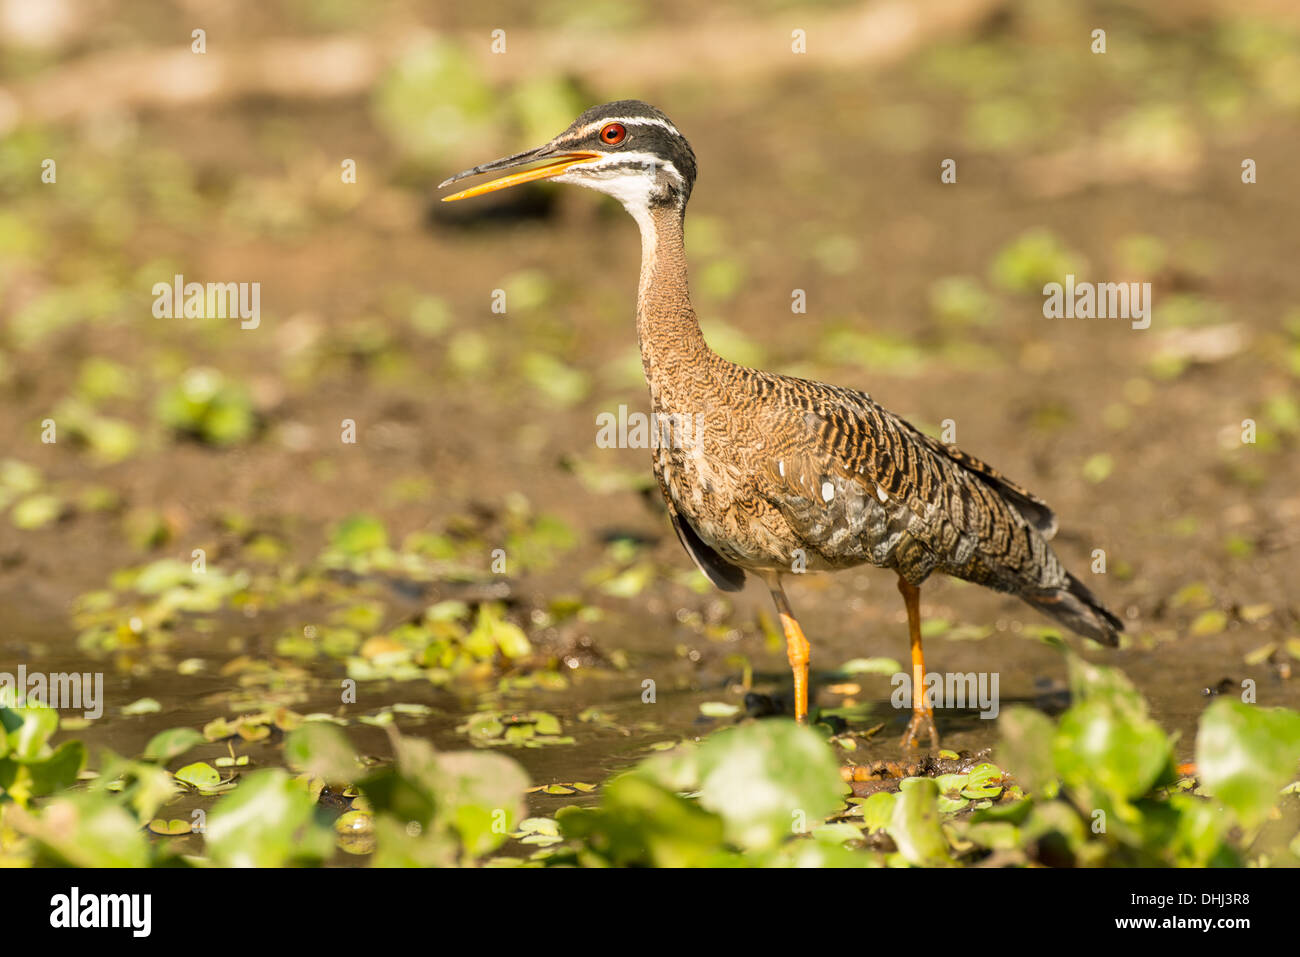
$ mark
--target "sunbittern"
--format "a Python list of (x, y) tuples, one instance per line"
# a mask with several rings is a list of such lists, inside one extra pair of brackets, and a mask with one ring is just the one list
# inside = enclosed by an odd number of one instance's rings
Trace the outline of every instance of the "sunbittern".
[(501, 177), (443, 198), (449, 202), (541, 179), (582, 185), (616, 197), (638, 223), (643, 241), (636, 319), (642, 362), (653, 410), (661, 420), (696, 422), (694, 442), (658, 442), (653, 465), (673, 525), (686, 551), (711, 582), (724, 591), (739, 591), (749, 570), (765, 580), (778, 609), (793, 673), (796, 719), (807, 715), (809, 645), (781, 587), (782, 573), (837, 569), (866, 563), (895, 570), (906, 606), (911, 647), (913, 714), (902, 744), (913, 747), (922, 733), (937, 747), (938, 737), (924, 691), (925, 669), (920, 630), (919, 587), (934, 570), (1016, 595), (1077, 633), (1114, 646), (1123, 625), (1060, 562), (1048, 544), (1057, 527), (1054, 514), (1041, 500), (981, 461), (922, 433), (860, 391), (741, 367), (715, 354), (705, 342), (689, 297), (683, 231), (685, 210), (697, 174), (693, 149), (664, 113), (643, 102), (628, 99), (591, 108), (548, 144), (458, 173), (439, 187), (479, 174), (513, 170)]

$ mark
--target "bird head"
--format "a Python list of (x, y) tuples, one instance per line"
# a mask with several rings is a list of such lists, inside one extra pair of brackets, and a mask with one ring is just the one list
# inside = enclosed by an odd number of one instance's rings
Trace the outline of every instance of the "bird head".
[(672, 206), (683, 210), (693, 185), (696, 171), (694, 155), (688, 142), (661, 111), (638, 100), (621, 100), (588, 109), (565, 130), (545, 145), (465, 170), (440, 183), (439, 189), (477, 174), (509, 172), (505, 175), (442, 198), (446, 203), (534, 181), (547, 180), (584, 186), (614, 196), (637, 218), (656, 206)]

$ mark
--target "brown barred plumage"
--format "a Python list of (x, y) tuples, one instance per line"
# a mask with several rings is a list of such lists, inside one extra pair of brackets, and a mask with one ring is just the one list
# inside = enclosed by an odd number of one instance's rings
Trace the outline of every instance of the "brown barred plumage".
[(1062, 565), (1048, 544), (1057, 522), (1046, 503), (981, 461), (922, 433), (860, 391), (739, 367), (706, 349), (689, 305), (679, 218), (667, 208), (652, 214), (658, 248), (641, 287), (657, 291), (642, 296), (639, 325), (653, 408), (658, 414), (702, 414), (702, 448), (663, 447), (655, 450), (654, 471), (685, 546), (716, 585), (733, 591), (743, 583), (743, 571), (834, 570), (864, 563), (892, 569), (914, 586), (936, 571), (1019, 596), (1081, 634), (1113, 645), (1122, 626)]
[(1016, 595), (1080, 634), (1114, 646), (1124, 625), (1063, 567), (1047, 542), (1056, 532), (1056, 517), (1042, 501), (983, 462), (920, 432), (860, 391), (739, 367), (712, 352), (703, 339), (688, 293), (682, 223), (696, 172), (694, 151), (663, 113), (640, 101), (621, 101), (590, 109), (546, 146), (458, 174), (449, 181), (546, 159), (547, 167), (517, 173), (447, 198), (455, 199), (537, 178), (581, 184), (616, 196), (639, 222), (643, 246), (636, 323), (653, 412), (672, 421), (699, 423), (682, 442), (659, 445), (654, 451), (654, 470), (678, 536), (703, 573), (720, 589), (739, 590), (748, 571), (765, 579), (780, 612), (795, 680), (796, 717), (806, 713), (808, 645), (786, 599), (779, 576), (794, 571), (833, 570), (866, 563), (895, 570), (907, 606), (912, 649), (913, 715), (904, 743), (912, 744), (923, 730), (937, 744), (931, 715), (921, 695), (924, 671), (919, 624), (919, 585), (936, 571)]

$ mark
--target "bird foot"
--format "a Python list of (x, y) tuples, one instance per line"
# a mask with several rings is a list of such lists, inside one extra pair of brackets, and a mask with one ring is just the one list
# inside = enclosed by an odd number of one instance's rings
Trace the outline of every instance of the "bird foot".
[(901, 747), (905, 750), (916, 748), (918, 744), (918, 739), (923, 735), (928, 737), (930, 748), (937, 750), (939, 746), (939, 739), (931, 710), (926, 711), (914, 711), (907, 729), (901, 740)]

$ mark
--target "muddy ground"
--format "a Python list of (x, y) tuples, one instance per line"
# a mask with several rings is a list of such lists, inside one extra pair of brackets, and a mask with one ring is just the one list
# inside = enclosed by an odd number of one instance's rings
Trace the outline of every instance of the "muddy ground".
[[(595, 416), (605, 409), (646, 410), (632, 318), (640, 249), (633, 222), (612, 203), (575, 189), (547, 188), (452, 210), (437, 204), (435, 182), (466, 165), (529, 146), (516, 120), (432, 158), (403, 153), (367, 98), (319, 103), (266, 100), (25, 129), (5, 139), (0, 240), (0, 455), (38, 468), (57, 515), (24, 528), (0, 513), (0, 666), (105, 671), (107, 710), (76, 735), (124, 754), (138, 753), (153, 732), (269, 705), (372, 716), (405, 702), (433, 709), (398, 717), (402, 730), (461, 748), (465, 716), (488, 709), (542, 709), (558, 716), (574, 744), (512, 750), (539, 783), (598, 781), (664, 742), (701, 735), (736, 718), (703, 716), (702, 702), (746, 707), (746, 694), (788, 696), (789, 676), (762, 587), (728, 598), (702, 587), (648, 487), (648, 452), (597, 448)], [(579, 106), (633, 94), (661, 105), (692, 141), (701, 169), (687, 224), (696, 303), (714, 347), (738, 360), (860, 388), (929, 431), (953, 419), (958, 443), (1044, 497), (1061, 517), (1058, 553), (1129, 625), (1119, 650), (1074, 645), (1132, 677), (1186, 758), (1208, 694), (1254, 681), (1260, 703), (1298, 706), (1299, 572), (1300, 195), (1295, 188), (1300, 49), (1293, 35), (1216, 21), (1171, 26), (1124, 15), (1105, 56), (1090, 55), (1069, 21), (1039, 21), (1022, 11), (870, 75), (835, 70), (714, 88), (705, 69), (647, 90), (629, 79), (571, 93)], [(341, 580), (314, 564), (340, 521), (361, 513), (381, 520), (394, 547), (415, 531), (448, 537), (460, 572), (414, 582), (362, 571), (346, 596), (285, 598), (176, 617), (132, 635), (132, 601), (117, 592), (123, 634), (88, 638), (83, 595), (109, 587), (115, 571), (204, 551), (210, 566), (281, 579)], [(454, 677), (362, 680), (356, 704), (339, 704), (348, 662), (330, 654), (285, 655), (281, 639), (367, 600), (380, 606), (360, 637), (383, 635), (440, 599), (500, 598), (537, 653), (526, 661)], [(896, 757), (906, 713), (891, 708), (886, 675), (838, 673), (852, 658), (906, 658), (905, 619), (891, 573), (866, 569), (791, 582), (790, 597), (812, 642), (817, 704), (847, 710), (857, 761)], [(932, 671), (998, 673), (1002, 707), (1023, 701), (1055, 713), (1066, 704), (1063, 659), (1038, 637), (1049, 624), (1015, 600), (937, 578), (921, 591)], [(193, 367), (211, 367), (248, 392), (255, 430), (228, 446), (177, 433), (154, 406)], [(1155, 321), (1144, 331), (1120, 320), (1044, 319), (1036, 281), (1069, 265), (1094, 281), (1152, 281)], [(261, 282), (262, 323), (153, 317), (151, 286), (176, 272), (194, 280)], [(55, 444), (42, 443), (43, 419), (67, 422), (70, 396), (134, 430), (134, 449), (112, 463), (63, 427)], [(568, 527), (531, 567), (491, 570), (512, 524), (546, 514)], [(995, 724), (969, 709), (938, 716), (945, 747), (975, 750), (995, 743)], [(96, 358), (126, 372), (110, 387), (85, 386)], [(58, 185), (38, 184), (31, 163), (58, 157)], [(358, 740), (384, 754), (383, 731), (361, 726)], [(357, 184), (339, 182), (340, 159), (357, 159)], [(940, 183), (941, 160), (958, 159), (958, 183)], [(792, 289), (807, 290), (807, 314), (790, 313)], [(121, 708), (150, 697), (159, 709), (125, 716)], [(1259, 182), (1242, 184), (1242, 159), (1254, 159)], [(356, 421), (357, 443), (339, 440), (345, 419)], [(491, 311), (495, 289), (507, 290), (506, 314)], [(1105, 550), (1106, 575), (1092, 575), (1095, 548)], [(272, 675), (246, 681), (252, 659)]]

